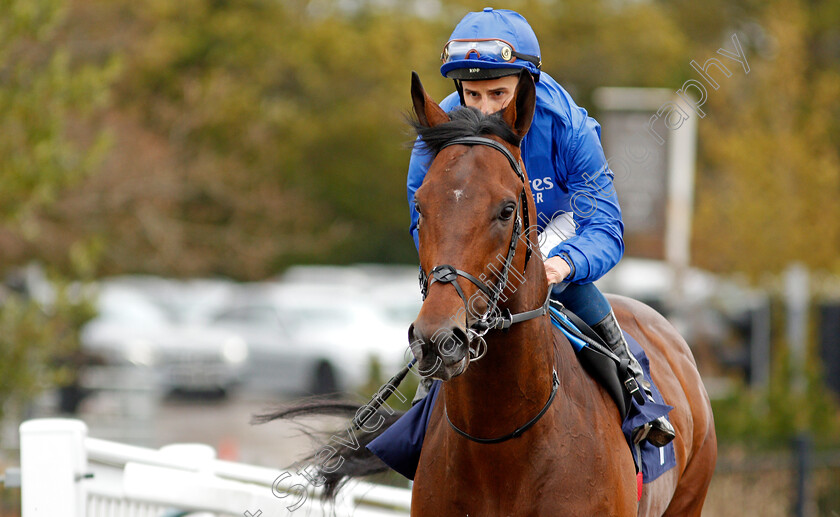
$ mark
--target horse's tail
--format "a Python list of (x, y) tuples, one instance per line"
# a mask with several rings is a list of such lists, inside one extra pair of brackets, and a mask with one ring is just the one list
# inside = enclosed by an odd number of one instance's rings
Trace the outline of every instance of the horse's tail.
[[(313, 466), (317, 474), (308, 476), (309, 480), (316, 479), (323, 483), (322, 500), (333, 501), (337, 493), (349, 479), (385, 472), (389, 469), (380, 459), (367, 450), (366, 445), (380, 435), (404, 413), (388, 408), (388, 410), (379, 410), (371, 416), (370, 421), (381, 423), (372, 429), (365, 425), (360, 429), (354, 425), (355, 420), (349, 423), (347, 428), (334, 433), (322, 432), (306, 432), (316, 441), (316, 446), (309, 455), (296, 463), (297, 466), (306, 465), (311, 475)], [(351, 402), (317, 399), (312, 399), (268, 413), (256, 415), (252, 418), (251, 424), (261, 424), (280, 419), (287, 420), (310, 416), (331, 416), (353, 418), (358, 415), (363, 406)]]

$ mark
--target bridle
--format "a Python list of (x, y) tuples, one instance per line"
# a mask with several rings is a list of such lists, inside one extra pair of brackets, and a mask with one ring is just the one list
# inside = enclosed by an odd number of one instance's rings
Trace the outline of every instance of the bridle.
[[(551, 291), (550, 288), (542, 307), (512, 315), (508, 309), (504, 315), (498, 308), (498, 301), (503, 291), (507, 288), (509, 275), (518, 242), (523, 231), (527, 237), (530, 226), (527, 203), (526, 178), (518, 161), (505, 146), (492, 139), (476, 136), (455, 138), (444, 145), (441, 149), (455, 145), (464, 145), (469, 146), (480, 145), (493, 148), (503, 154), (522, 183), (522, 187), (516, 209), (516, 216), (506, 257), (496, 284), (492, 288), (478, 278), (486, 278), (483, 274), (478, 277), (448, 264), (439, 265), (432, 268), (428, 276), (421, 267), (419, 278), (422, 296), (425, 301), (430, 286), (436, 282), (452, 284), (465, 306), (465, 318), (470, 314), (470, 304), (457, 280), (459, 276), (471, 282), (489, 298), (488, 308), (480, 318), (470, 325), (467, 319), (467, 330), (470, 335), (469, 342), (476, 338), (479, 345), (475, 350), (468, 344), (470, 362), (479, 360), (488, 351), (483, 337), (488, 331), (507, 329), (513, 324), (536, 318), (547, 314)], [(444, 406), (447, 422), (460, 435), (476, 442), (486, 444), (502, 442), (520, 436), (545, 414), (555, 397), (559, 382), (555, 369), (552, 373), (552, 388), (550, 397), (540, 412), (528, 422), (511, 433), (497, 438), (476, 438), (457, 427), (451, 422)], [(523, 277), (532, 253), (531, 240), (526, 238), (525, 263), (523, 267)]]
[[(492, 139), (476, 136), (455, 138), (444, 145), (441, 149), (455, 145), (464, 145), (469, 146), (480, 145), (493, 148), (505, 156), (514, 172), (523, 184), (516, 207), (516, 216), (507, 253), (496, 283), (492, 287), (474, 275), (448, 264), (439, 265), (432, 268), (428, 276), (421, 267), (419, 278), (422, 296), (425, 301), (430, 286), (436, 282), (453, 285), (465, 306), (466, 314), (470, 314), (470, 304), (457, 280), (459, 276), (468, 280), (487, 296), (488, 308), (483, 315), (467, 327), (473, 338), (481, 338), (490, 330), (506, 329), (514, 324), (547, 314), (549, 297), (540, 308), (512, 315), (508, 309), (503, 315), (498, 307), (499, 298), (507, 287), (510, 271), (519, 240), (523, 233), (527, 236), (531, 226), (527, 206), (526, 178), (518, 161), (505, 146)], [(523, 277), (532, 253), (532, 246), (530, 240), (526, 239), (525, 263), (523, 267)], [(471, 360), (478, 360), (483, 354), (477, 353)], [(480, 278), (485, 279), (487, 275), (481, 274)], [(471, 354), (475, 353), (470, 349)]]

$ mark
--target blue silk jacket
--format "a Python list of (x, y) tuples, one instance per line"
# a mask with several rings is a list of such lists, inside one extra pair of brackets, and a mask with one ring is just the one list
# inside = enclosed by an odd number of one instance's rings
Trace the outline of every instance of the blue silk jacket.
[[(608, 165), (600, 140), (600, 125), (575, 103), (568, 93), (544, 71), (536, 84), (537, 94), (536, 110), (532, 124), (521, 144), (521, 151), (538, 214), (538, 225), (541, 232), (552, 219), (565, 212), (573, 214), (575, 233), (552, 249), (545, 258), (561, 255), (573, 264), (573, 273), (565, 280), (581, 284), (590, 283), (600, 278), (618, 262), (624, 252), (623, 227), (618, 199), (613, 184), (614, 176)], [(417, 227), (418, 215), (414, 205), (414, 194), (423, 181), (432, 158), (416, 145), (411, 156), (407, 180), (407, 194), (411, 219), (410, 231), (418, 248), (419, 243)], [(440, 105), (447, 112), (460, 107), (458, 93), (452, 93)]]

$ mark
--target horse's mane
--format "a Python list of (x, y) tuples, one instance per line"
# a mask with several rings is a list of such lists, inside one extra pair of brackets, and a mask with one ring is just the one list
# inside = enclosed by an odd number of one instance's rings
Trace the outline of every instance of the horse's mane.
[(469, 136), (481, 136), (494, 135), (515, 146), (519, 146), (521, 139), (506, 123), (502, 118), (501, 111), (492, 114), (486, 115), (474, 107), (463, 107), (449, 113), (451, 120), (433, 127), (425, 127), (416, 120), (411, 120), (410, 122), (418, 136), (422, 139), (422, 147), (433, 155), (438, 154), (446, 144), (457, 138)]

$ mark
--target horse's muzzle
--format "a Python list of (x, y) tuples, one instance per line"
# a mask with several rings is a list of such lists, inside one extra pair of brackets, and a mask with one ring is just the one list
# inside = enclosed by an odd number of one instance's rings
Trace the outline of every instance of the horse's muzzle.
[(465, 330), (456, 326), (449, 328), (439, 328), (431, 332), (422, 328), (416, 321), (409, 329), (410, 348), (417, 361), (417, 372), (422, 376), (446, 381), (463, 373), (467, 368), (469, 361), (469, 340)]

